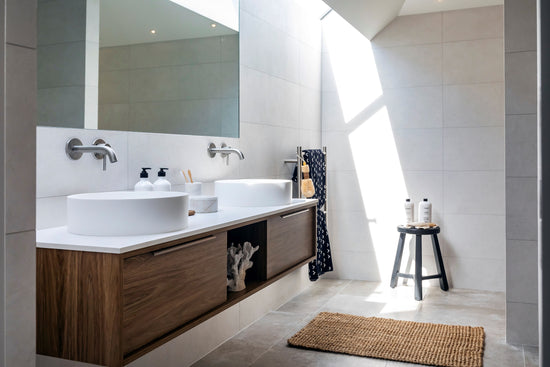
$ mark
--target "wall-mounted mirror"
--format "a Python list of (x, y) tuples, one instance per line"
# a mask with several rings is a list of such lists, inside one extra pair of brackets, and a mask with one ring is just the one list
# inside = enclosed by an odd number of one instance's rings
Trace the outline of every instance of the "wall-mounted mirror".
[(38, 1), (38, 125), (45, 126), (198, 135), (239, 137), (238, 99), (239, 67), (238, 0), (100, 0), (65, 0), (45, 1)]

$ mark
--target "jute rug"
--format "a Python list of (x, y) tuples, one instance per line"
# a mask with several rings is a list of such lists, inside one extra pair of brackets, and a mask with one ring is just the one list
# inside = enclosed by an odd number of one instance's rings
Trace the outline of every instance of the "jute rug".
[(405, 321), (373, 317), (363, 317), (337, 313), (322, 312), (306, 326), (288, 340), (288, 344), (292, 346), (310, 349), (407, 362), (429, 365), (451, 367), (481, 367), (483, 363), (484, 337), (484, 329), (480, 327), (436, 324)]

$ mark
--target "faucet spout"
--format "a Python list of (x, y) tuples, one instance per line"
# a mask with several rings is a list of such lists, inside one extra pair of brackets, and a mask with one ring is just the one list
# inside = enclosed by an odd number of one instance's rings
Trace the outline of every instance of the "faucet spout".
[(93, 145), (82, 145), (82, 142), (78, 138), (73, 138), (67, 142), (65, 149), (66, 153), (71, 159), (75, 160), (80, 159), (83, 153), (90, 153), (94, 154), (95, 158), (103, 160), (103, 170), (106, 170), (106, 158), (109, 158), (110, 163), (114, 163), (118, 161), (116, 153), (114, 149), (110, 145), (105, 143), (102, 139), (98, 139), (94, 141)]
[(245, 158), (243, 153), (238, 149), (237, 148), (227, 147), (224, 143), (220, 148), (216, 148), (215, 144), (211, 143), (208, 148), (208, 152), (209, 152), (211, 158), (213, 158), (217, 153), (221, 153), (222, 157), (226, 157), (230, 154), (232, 153), (236, 154), (239, 158), (241, 161)]
[(116, 153), (112, 147), (111, 147), (107, 144), (99, 144), (97, 146), (101, 152), (100, 153), (107, 155), (109, 158), (110, 163), (114, 163), (118, 161), (116, 154)]

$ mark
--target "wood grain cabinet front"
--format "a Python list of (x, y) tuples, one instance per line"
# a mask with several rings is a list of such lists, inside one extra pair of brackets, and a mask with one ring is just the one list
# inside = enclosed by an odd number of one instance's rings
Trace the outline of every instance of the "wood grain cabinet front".
[(310, 208), (293, 211), (270, 217), (267, 223), (267, 277), (268, 279), (305, 260), (312, 258), (315, 254), (316, 240), (316, 207), (310, 207)]
[[(37, 353), (50, 356), (112, 367), (120, 367), (125, 365), (273, 283), (307, 263), (315, 256), (316, 210), (315, 201), (304, 206), (275, 215), (267, 215), (193, 236), (119, 254), (41, 248), (37, 248)], [(245, 290), (227, 293), (227, 248), (230, 243), (241, 244), (246, 241), (261, 245), (253, 260), (255, 266), (248, 271)]]
[(123, 343), (124, 355), (127, 355), (141, 347), (161, 337), (225, 301), (227, 296), (226, 287), (226, 232), (222, 232), (186, 243), (124, 259), (123, 264)]

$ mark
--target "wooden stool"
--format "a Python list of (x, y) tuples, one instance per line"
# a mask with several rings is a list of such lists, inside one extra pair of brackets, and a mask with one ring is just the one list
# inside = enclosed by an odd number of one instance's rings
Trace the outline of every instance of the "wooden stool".
[[(440, 227), (426, 228), (408, 228), (404, 226), (398, 226), (397, 229), (400, 234), (397, 251), (390, 284), (391, 288), (395, 288), (399, 277), (413, 279), (415, 283), (415, 299), (419, 301), (422, 300), (422, 280), (439, 278), (440, 288), (444, 291), (448, 291), (448, 285), (442, 257), (438, 240), (437, 235), (440, 231)], [(415, 270), (414, 274), (399, 273), (406, 234), (416, 235), (415, 258)], [(433, 248), (438, 274), (425, 276), (422, 276), (422, 235), (431, 235)]]

